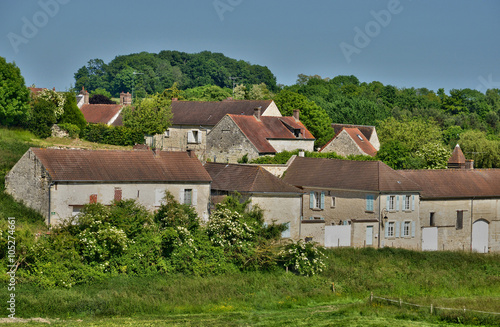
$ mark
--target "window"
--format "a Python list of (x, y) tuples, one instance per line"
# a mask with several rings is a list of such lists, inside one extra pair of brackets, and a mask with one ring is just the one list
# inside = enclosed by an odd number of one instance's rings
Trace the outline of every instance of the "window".
[(406, 211), (410, 211), (411, 207), (411, 196), (409, 195), (405, 195), (404, 198), (404, 210)]
[(409, 221), (405, 221), (403, 225), (403, 237), (410, 237), (411, 233), (411, 222)]
[(190, 130), (192, 131), (188, 131), (188, 143), (201, 143), (201, 132), (198, 130)]
[(364, 142), (363, 138), (358, 134), (356, 134), (359, 139)]
[(92, 204), (97, 203), (97, 194), (91, 194), (89, 198), (89, 203)]
[(395, 222), (388, 222), (386, 228), (386, 237), (394, 237), (395, 235)]
[(76, 206), (72, 206), (72, 216), (76, 216), (80, 214), (80, 213), (83, 208), (83, 206), (78, 206), (78, 205)]
[(170, 137), (170, 130), (168, 129), (164, 132), (163, 136), (166, 138)]
[(396, 209), (396, 196), (392, 195), (388, 197), (388, 210), (391, 211), (395, 211)]
[(457, 211), (456, 228), (457, 230), (462, 229), (463, 229), (463, 211), (461, 210), (459, 211)]
[(284, 238), (288, 238), (292, 237), (290, 235), (290, 222), (288, 222), (284, 225), (286, 225), (287, 229), (282, 232), (281, 237)]
[(435, 226), (435, 214), (434, 212), (430, 212), (429, 219), (429, 225), (431, 226)]
[(336, 205), (336, 198), (337, 197), (333, 196), (331, 198), (331, 208), (334, 208)]
[(311, 191), (310, 194), (310, 209), (320, 209), (320, 210), (324, 209), (325, 203), (325, 192), (315, 191)]
[(366, 211), (374, 212), (374, 196), (372, 195), (366, 195)]
[(192, 205), (192, 196), (193, 190), (191, 189), (185, 189), (184, 192), (184, 199), (183, 203), (188, 205)]

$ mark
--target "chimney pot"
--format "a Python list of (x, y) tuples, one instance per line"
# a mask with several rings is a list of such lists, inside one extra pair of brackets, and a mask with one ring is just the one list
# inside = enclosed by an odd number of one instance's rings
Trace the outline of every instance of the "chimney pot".
[(262, 107), (260, 106), (255, 108), (254, 109), (254, 115), (258, 121), (259, 120), (260, 120), (261, 115), (261, 111)]

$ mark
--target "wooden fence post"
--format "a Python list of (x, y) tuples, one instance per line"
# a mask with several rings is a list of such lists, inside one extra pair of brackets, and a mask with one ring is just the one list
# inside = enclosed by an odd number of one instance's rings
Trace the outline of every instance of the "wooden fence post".
[(431, 302), (430, 309), (430, 313), (432, 316), (433, 312), (433, 305)]
[(372, 304), (373, 300), (373, 292), (371, 292), (370, 297), (370, 304)]

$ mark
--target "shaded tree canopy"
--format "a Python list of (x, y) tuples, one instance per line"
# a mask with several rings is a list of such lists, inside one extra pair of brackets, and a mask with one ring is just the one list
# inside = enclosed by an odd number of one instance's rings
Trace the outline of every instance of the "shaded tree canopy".
[(4, 57), (0, 57), (0, 125), (7, 126), (23, 126), (27, 121), (29, 113), (29, 97), (30, 91), (25, 85), (25, 81), (21, 74), (20, 69), (13, 63), (7, 63)]

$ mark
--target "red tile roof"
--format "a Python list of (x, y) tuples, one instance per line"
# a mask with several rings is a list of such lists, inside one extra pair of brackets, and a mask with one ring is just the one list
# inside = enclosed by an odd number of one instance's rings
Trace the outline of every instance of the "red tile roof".
[[(236, 115), (228, 115), (236, 124), (249, 140), (257, 149), (261, 153), (274, 153), (278, 152), (274, 148), (268, 141), (270, 139), (289, 139), (287, 140), (301, 139), (314, 140), (314, 137), (300, 121), (296, 121), (293, 117), (281, 117), (261, 116), (259, 120), (254, 116)], [(296, 129), (301, 130), (300, 137), (296, 137), (290, 129)]]
[(376, 155), (377, 151), (362, 132), (357, 128), (344, 128), (338, 132), (329, 142), (322, 147), (319, 151), (320, 153), (324, 149), (344, 130), (350, 137), (366, 155), (369, 155), (373, 157)]
[(122, 105), (116, 104), (85, 104), (80, 107), (86, 121), (90, 123), (101, 123), (108, 124), (112, 118), (120, 112)]
[(214, 126), (227, 114), (249, 115), (253, 115), (255, 108), (262, 107), (262, 112), (271, 105), (272, 100), (226, 100), (222, 101), (213, 101), (209, 102), (193, 101), (173, 101), (171, 106), (173, 115), (172, 125), (191, 125)]
[(462, 198), (485, 197), (500, 197), (500, 169), (444, 169), (440, 170), (405, 170), (399, 171), (400, 174), (414, 181), (420, 185), (422, 190), (421, 196), (425, 199), (440, 198)]
[(104, 150), (57, 149), (30, 148), (39, 159), (54, 181), (90, 181), (113, 182), (211, 182), (210, 176), (196, 157), (189, 157), (186, 152), (176, 152), (158, 151), (156, 157), (152, 151), (128, 151)]
[(422, 188), (414, 182), (380, 161), (356, 161), (332, 159), (297, 157), (292, 163), (285, 173), (283, 180), (292, 185), (299, 187), (309, 187), (332, 188), (351, 190), (387, 192), (403, 192), (418, 191)]
[(335, 134), (337, 134), (341, 132), (343, 128), (358, 128), (364, 136), (368, 139), (370, 139), (376, 127), (372, 126), (363, 125), (343, 124), (334, 124), (334, 123), (330, 125), (334, 130)]
[(459, 145), (457, 144), (453, 151), (451, 156), (448, 161), (448, 164), (465, 164), (466, 160), (464, 155)]
[(259, 166), (236, 164), (212, 163), (207, 162), (204, 166), (207, 171), (213, 179), (212, 186), (213, 190), (227, 191), (229, 192), (236, 191), (242, 193), (302, 193), (299, 189), (284, 182), (263, 168)]

